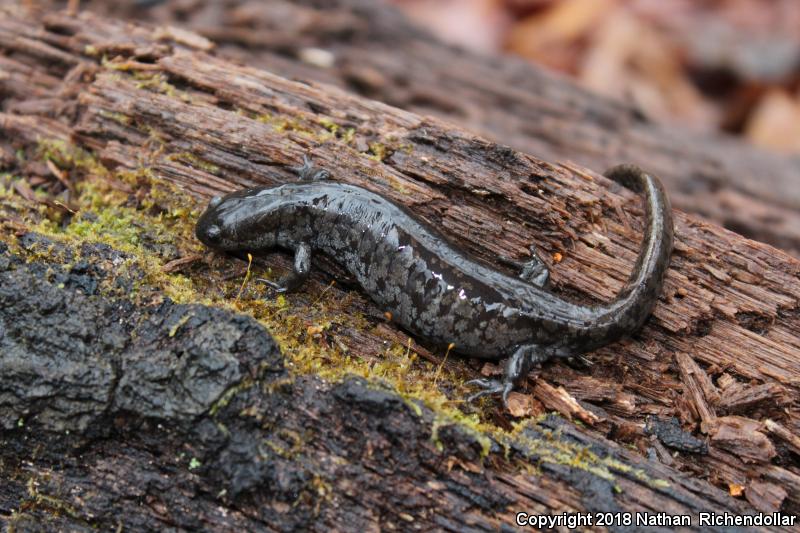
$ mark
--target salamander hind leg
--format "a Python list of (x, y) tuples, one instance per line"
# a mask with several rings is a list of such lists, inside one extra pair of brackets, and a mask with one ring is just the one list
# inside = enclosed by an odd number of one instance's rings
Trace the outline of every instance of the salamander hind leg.
[(531, 284), (541, 288), (547, 287), (550, 273), (547, 266), (537, 253), (535, 245), (530, 246), (531, 258), (526, 261), (519, 261), (502, 255), (497, 258), (500, 262), (520, 270), (518, 277)]
[(320, 181), (329, 179), (330, 175), (329, 171), (315, 166), (310, 158), (304, 155), (303, 158), (303, 165), (298, 167), (292, 167), (292, 169), (298, 176), (301, 181)]
[(538, 254), (535, 245), (530, 246), (531, 258), (527, 262), (523, 263), (521, 272), (519, 275), (520, 278), (538, 287), (544, 288), (548, 285), (550, 273), (547, 266)]
[(509, 393), (514, 389), (517, 384), (525, 378), (532, 367), (536, 364), (544, 361), (548, 358), (537, 345), (521, 345), (508, 360), (502, 381), (485, 379), (477, 379), (466, 382), (470, 385), (474, 385), (484, 389), (468, 397), (467, 401), (471, 402), (478, 398), (486, 395), (501, 394), (503, 402), (506, 407)]
[(311, 259), (311, 246), (306, 243), (302, 243), (295, 249), (294, 258), (293, 270), (277, 282), (259, 278), (260, 281), (266, 284), (279, 293), (290, 292), (299, 288), (308, 278), (310, 273)]

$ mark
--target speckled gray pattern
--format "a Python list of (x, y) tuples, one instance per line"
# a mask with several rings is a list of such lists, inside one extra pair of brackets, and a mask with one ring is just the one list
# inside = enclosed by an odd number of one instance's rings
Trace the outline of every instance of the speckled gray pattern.
[(213, 249), (230, 252), (256, 252), (280, 247), (295, 253), (294, 272), (275, 286), (278, 290), (293, 290), (307, 278), (313, 254), (322, 253), (334, 258), (356, 278), (366, 293), (401, 326), (415, 336), (444, 346), (452, 343), (454, 352), (495, 361), (510, 356), (504, 381), (474, 380), (483, 390), (474, 396), (502, 392), (504, 400), (516, 381), (525, 376), (533, 364), (552, 358), (573, 356), (603, 346), (637, 330), (651, 313), (662, 287), (671, 252), (673, 227), (669, 202), (659, 181), (635, 166), (622, 165), (607, 171), (607, 176), (644, 195), (646, 211), (645, 239), (629, 280), (612, 303), (589, 307), (567, 301), (546, 290), (547, 270), (536, 256), (524, 269), (524, 277), (514, 278), (482, 265), (447, 243), (439, 233), (423, 224), (399, 206), (361, 187), (327, 181), (328, 173), (306, 164), (300, 171), (301, 181), (276, 187), (243, 190), (212, 200), (196, 227), (197, 238)]

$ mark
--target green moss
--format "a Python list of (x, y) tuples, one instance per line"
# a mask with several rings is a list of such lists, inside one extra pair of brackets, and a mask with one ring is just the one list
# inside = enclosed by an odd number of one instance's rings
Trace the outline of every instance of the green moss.
[(270, 434), (270, 436), (263, 441), (265, 445), (271, 449), (276, 455), (289, 460), (293, 460), (302, 454), (306, 448), (306, 442), (298, 433), (285, 428), (281, 428), (274, 434)]
[(47, 510), (54, 514), (62, 514), (70, 517), (76, 520), (83, 522), (81, 515), (77, 509), (62, 499), (52, 496), (43, 493), (39, 490), (37, 480), (32, 477), (28, 480), (27, 489), (30, 503), (25, 507), (29, 508), (34, 507)]
[(145, 90), (174, 98), (177, 98), (186, 103), (192, 103), (194, 100), (191, 93), (184, 90), (179, 89), (169, 82), (169, 78), (165, 73), (149, 70), (137, 70), (138, 64), (127, 62), (120, 63), (111, 61), (104, 61), (103, 65), (105, 68), (119, 72), (124, 72), (132, 78), (135, 82), (135, 87), (141, 90)]
[[(654, 488), (665, 488), (670, 485), (667, 481), (650, 478), (644, 470), (636, 468), (610, 457), (600, 457), (585, 446), (571, 442), (560, 437), (556, 432), (536, 426), (537, 422), (530, 420), (525, 420), (514, 425), (514, 429), (501, 437), (509, 440), (516, 445), (522, 447), (526, 454), (538, 458), (540, 463), (549, 463), (562, 465), (588, 472), (603, 479), (613, 482), (616, 478), (616, 474), (632, 475)], [(523, 431), (530, 427), (544, 436), (535, 439)]]
[[(288, 119), (268, 113), (255, 113), (243, 112), (246, 116), (259, 122), (270, 125), (276, 133), (284, 133), (288, 132), (299, 133), (303, 136), (320, 144), (331, 141), (339, 143), (351, 151), (353, 155), (358, 156), (363, 155), (355, 150), (356, 129), (352, 127), (344, 127), (327, 117), (320, 117), (314, 122), (306, 122), (295, 119)], [(380, 151), (385, 155), (393, 150), (381, 143), (374, 143), (376, 150)], [(372, 159), (380, 160), (373, 150)]]
[(327, 130), (333, 134), (336, 135), (339, 129), (339, 125), (335, 123), (330, 119), (326, 117), (323, 117), (318, 120), (318, 123), (321, 125)]
[(138, 71), (133, 73), (133, 77), (136, 81), (135, 85), (137, 89), (142, 89), (170, 96), (174, 96), (176, 89), (174, 85), (170, 84), (166, 75), (160, 72)]
[(190, 312), (181, 317), (170, 329), (168, 335), (170, 338), (174, 337), (178, 330), (190, 320), (194, 315)]
[(347, 145), (351, 145), (355, 139), (356, 130), (352, 127), (343, 127), (326, 117), (318, 118), (318, 123), (330, 133), (330, 137), (338, 140)]
[(368, 144), (371, 154), (370, 158), (378, 162), (382, 162), (387, 156), (391, 154), (391, 150), (384, 144), (379, 142), (373, 142)]
[(481, 423), (476, 415), (464, 415), (460, 410), (453, 413), (448, 413), (445, 409), (437, 412), (432, 425), (430, 439), (438, 451), (444, 451), (444, 447), (439, 438), (439, 432), (440, 428), (450, 426), (457, 426), (465, 430), (475, 441), (481, 448), (481, 458), (487, 457), (491, 450), (492, 444), (492, 440), (487, 433), (486, 428), (481, 428)]
[(131, 66), (129, 61), (117, 61), (110, 59), (104, 54), (101, 59), (101, 66), (106, 69), (124, 72), (134, 70)]
[(310, 484), (312, 488), (314, 493), (319, 497), (327, 499), (331, 496), (333, 492), (333, 488), (328, 481), (317, 475), (315, 475), (312, 479)]
[[(297, 134), (310, 139), (316, 139), (319, 133), (298, 119), (290, 118), (277, 118), (271, 123), (276, 131), (280, 133), (284, 133), (289, 132)], [(318, 140), (326, 140), (328, 136), (323, 136)]]
[[(40, 159), (53, 161), (58, 167), (80, 173), (84, 176), (75, 186), (77, 211), (70, 224), (63, 226), (48, 216), (43, 206), (23, 206), (24, 202), (7, 190), (2, 191), (4, 203), (0, 209), (24, 212), (24, 219), (30, 229), (43, 234), (55, 241), (71, 246), (75, 255), (80, 258), (80, 245), (85, 242), (95, 242), (107, 244), (127, 254), (129, 259), (114, 268), (130, 269), (134, 267), (145, 274), (138, 285), (150, 285), (162, 288), (167, 295), (182, 301), (196, 301), (196, 296), (191, 279), (179, 274), (167, 274), (161, 269), (170, 258), (157, 256), (151, 249), (155, 246), (175, 246), (186, 254), (200, 252), (202, 248), (193, 237), (193, 229), (189, 219), (195, 214), (185, 201), (185, 193), (175, 196), (176, 188), (153, 182), (147, 169), (137, 172), (111, 172), (87, 152), (61, 140), (46, 139), (39, 142), (33, 154)], [(137, 208), (129, 206), (129, 195), (109, 187), (109, 181), (122, 181), (139, 187), (148, 186), (150, 194)], [(52, 250), (39, 250), (35, 248), (28, 251), (29, 259), (55, 260)], [(160, 201), (175, 208), (164, 209), (158, 205)]]
[(384, 178), (394, 190), (398, 191), (402, 194), (406, 195), (410, 193), (409, 189), (405, 186), (404, 182), (395, 179), (392, 175), (388, 174), (384, 176)]
[(85, 241), (92, 241), (99, 235), (104, 235), (107, 243), (126, 251), (136, 250), (139, 239), (140, 230), (133, 224), (134, 220), (130, 213), (123, 212), (113, 209), (101, 210), (96, 216), (92, 211), (92, 219), (80, 214), (76, 220), (68, 226), (66, 234)]
[(110, 172), (90, 154), (86, 151), (72, 144), (60, 139), (40, 139), (36, 146), (35, 153), (38, 157), (44, 160), (49, 160), (56, 164), (59, 168), (75, 168), (84, 171), (86, 174), (103, 177), (110, 175)]
[(176, 161), (186, 163), (193, 167), (198, 168), (208, 173), (215, 174), (219, 173), (220, 170), (218, 166), (202, 159), (190, 152), (181, 152), (177, 153), (171, 154), (166, 158), (171, 161)]
[(246, 378), (241, 381), (224, 392), (222, 396), (213, 404), (209, 410), (209, 415), (214, 416), (221, 409), (228, 405), (233, 398), (241, 392), (255, 386), (255, 381), (250, 378)]
[(275, 120), (273, 116), (269, 113), (261, 113), (259, 114), (254, 114), (249, 117), (252, 119), (265, 124), (271, 124)]
[(652, 488), (657, 489), (665, 489), (671, 487), (670, 483), (666, 480), (662, 479), (655, 479), (649, 478), (648, 483)]
[(356, 131), (354, 127), (350, 127), (344, 129), (341, 133), (340, 137), (343, 142), (347, 144), (351, 144), (354, 142), (355, 138)]
[(106, 111), (107, 110), (101, 110), (99, 114), (104, 117), (124, 125), (130, 125), (132, 122), (132, 118), (122, 113)]

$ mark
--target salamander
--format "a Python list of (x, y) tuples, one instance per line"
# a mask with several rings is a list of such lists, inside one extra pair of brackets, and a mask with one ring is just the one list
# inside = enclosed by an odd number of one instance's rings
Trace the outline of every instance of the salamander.
[(435, 344), (451, 346), (454, 353), (491, 360), (507, 359), (503, 380), (477, 379), (468, 383), (480, 388), (469, 400), (488, 394), (501, 394), (503, 401), (534, 365), (556, 357), (573, 357), (613, 342), (638, 330), (649, 316), (659, 296), (670, 259), (673, 237), (671, 207), (659, 179), (632, 165), (619, 165), (607, 171), (605, 175), (644, 196), (645, 226), (643, 242), (629, 279), (613, 301), (598, 305), (584, 305), (567, 300), (548, 290), (549, 270), (533, 249), (519, 277), (509, 276), (476, 260), (449, 243), (440, 233), (413, 216), (408, 210), (373, 192), (357, 186), (332, 181), (327, 170), (317, 169), (306, 158), (298, 181), (274, 187), (250, 188), (212, 199), (196, 225), (196, 236), (210, 248), (220, 251), (236, 253), (285, 249), (294, 254), (293, 270), (278, 283), (270, 283), (278, 292), (296, 290), (308, 278), (314, 254), (328, 254), (351, 274), (371, 299), (403, 328), (416, 337)]

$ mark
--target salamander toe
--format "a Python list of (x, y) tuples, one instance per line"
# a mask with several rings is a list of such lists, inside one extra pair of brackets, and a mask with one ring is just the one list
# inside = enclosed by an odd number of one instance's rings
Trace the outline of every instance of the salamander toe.
[(484, 379), (473, 379), (465, 383), (468, 385), (474, 385), (483, 389), (468, 397), (466, 401), (470, 403), (483, 396), (499, 394), (501, 395), (504, 407), (508, 408), (508, 396), (514, 387), (513, 381), (503, 381)]
[(466, 385), (473, 385), (483, 389), (468, 397), (466, 402), (470, 403), (479, 398), (485, 396), (503, 393), (505, 389), (505, 385), (499, 381), (487, 379), (476, 379), (466, 382)]

